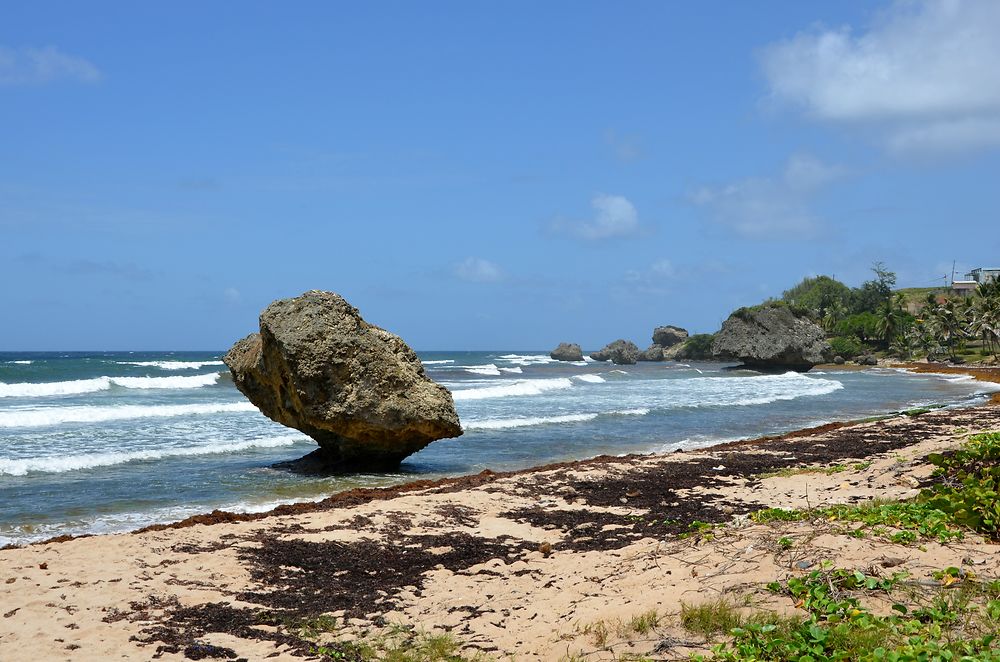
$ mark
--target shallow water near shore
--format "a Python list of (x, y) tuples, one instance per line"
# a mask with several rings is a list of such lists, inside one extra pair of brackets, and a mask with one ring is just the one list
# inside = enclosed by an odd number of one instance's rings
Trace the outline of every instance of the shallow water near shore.
[(668, 362), (621, 367), (596, 362), (560, 363), (539, 352), (421, 352), (429, 376), (451, 389), (466, 433), (460, 438), (438, 441), (408, 459), (395, 474), (307, 477), (271, 468), (273, 463), (296, 458), (316, 449), (312, 439), (264, 418), (234, 387), (216, 352), (163, 352), (153, 353), (0, 353), (0, 546), (59, 535), (121, 531), (177, 519), (216, 508), (245, 511), (266, 510), (280, 503), (321, 498), (329, 493), (358, 486), (383, 486), (411, 480), (492, 470), (509, 470), (602, 454), (665, 451), (706, 446), (721, 441), (778, 433), (831, 421), (861, 418), (928, 404), (960, 405), (978, 402), (997, 387), (954, 375), (914, 375), (883, 369), (762, 375), (712, 364)]

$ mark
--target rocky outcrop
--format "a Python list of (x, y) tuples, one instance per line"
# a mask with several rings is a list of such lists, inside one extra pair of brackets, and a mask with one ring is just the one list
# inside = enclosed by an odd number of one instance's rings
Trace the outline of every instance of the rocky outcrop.
[(589, 354), (591, 358), (598, 361), (611, 361), (615, 364), (622, 365), (627, 365), (636, 364), (639, 352), (638, 348), (633, 342), (622, 339), (619, 339), (607, 345), (599, 351)]
[(869, 355), (858, 356), (855, 360), (858, 365), (865, 366), (876, 366), (878, 362), (875, 356), (869, 354)]
[(652, 339), (653, 343), (665, 348), (671, 347), (687, 340), (689, 334), (686, 329), (669, 325), (654, 328)]
[(664, 361), (664, 350), (662, 346), (658, 344), (652, 344), (651, 346), (637, 355), (637, 361), (656, 362)]
[(579, 362), (584, 360), (582, 350), (579, 344), (572, 343), (561, 343), (550, 353), (550, 357), (555, 360), (573, 362)]
[(270, 419), (308, 434), (321, 445), (316, 457), (326, 468), (341, 470), (378, 470), (396, 468), (403, 459), (435, 440), (463, 434), (450, 392), (428, 378), (418, 357), (398, 336), (365, 322), (356, 309), (335, 293), (312, 290), (299, 297), (272, 302), (260, 316), (260, 331), (237, 342), (224, 357), (238, 389)]
[(721, 330), (716, 334), (712, 347), (713, 355), (722, 360), (736, 360), (751, 368), (766, 370), (788, 370), (807, 371), (817, 364), (832, 359), (832, 351), (821, 328), (807, 319), (795, 316), (788, 308), (775, 306), (755, 309), (741, 309), (735, 312), (724, 322)]

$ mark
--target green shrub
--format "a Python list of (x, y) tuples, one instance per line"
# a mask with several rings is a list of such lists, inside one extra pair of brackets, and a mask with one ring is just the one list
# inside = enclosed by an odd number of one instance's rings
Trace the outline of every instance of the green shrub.
[(856, 338), (850, 337), (839, 336), (833, 338), (829, 341), (834, 353), (841, 356), (846, 359), (854, 358), (859, 355), (864, 351), (864, 347)]
[(712, 346), (714, 339), (714, 334), (696, 334), (689, 337), (678, 354), (678, 359), (703, 360), (708, 360), (712, 358)]

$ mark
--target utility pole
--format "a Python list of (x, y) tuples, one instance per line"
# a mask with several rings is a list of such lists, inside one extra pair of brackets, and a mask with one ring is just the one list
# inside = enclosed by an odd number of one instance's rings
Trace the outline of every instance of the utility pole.
[(957, 261), (953, 260), (953, 267), (952, 271), (951, 282), (954, 283), (955, 281), (955, 270), (956, 262)]

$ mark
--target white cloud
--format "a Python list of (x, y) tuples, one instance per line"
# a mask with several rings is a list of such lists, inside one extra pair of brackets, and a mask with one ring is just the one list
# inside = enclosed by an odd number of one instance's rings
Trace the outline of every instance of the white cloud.
[(235, 304), (241, 302), (242, 298), (241, 292), (237, 288), (229, 287), (223, 290), (223, 296), (224, 300), (228, 303)]
[(489, 283), (502, 281), (504, 277), (503, 271), (494, 263), (484, 259), (475, 257), (469, 257), (454, 266), (454, 275), (460, 279), (468, 282)]
[(790, 158), (780, 176), (768, 178), (750, 178), (716, 187), (702, 186), (691, 193), (689, 199), (696, 206), (705, 210), (711, 220), (747, 238), (763, 239), (768, 238), (803, 238), (813, 236), (822, 224), (821, 220), (810, 211), (808, 202), (828, 184), (843, 176), (845, 170), (838, 166), (827, 165), (811, 156), (799, 154)]
[(591, 220), (581, 221), (556, 220), (550, 225), (553, 231), (587, 240), (600, 240), (633, 236), (639, 234), (643, 229), (639, 223), (637, 211), (634, 205), (624, 196), (600, 194), (592, 198), (591, 205), (594, 210), (594, 216)]
[(101, 72), (94, 64), (83, 58), (66, 54), (53, 47), (12, 49), (0, 46), (0, 85), (42, 84), (59, 79), (67, 79), (87, 83), (98, 82), (102, 76)]
[(899, 153), (925, 153), (954, 152), (1000, 146), (1000, 31), (1000, 3), (995, 0), (898, 0), (864, 31), (856, 32), (849, 27), (813, 30), (767, 47), (762, 53), (761, 63), (773, 100), (802, 108), (809, 117), (832, 122), (875, 125), (886, 148)]

